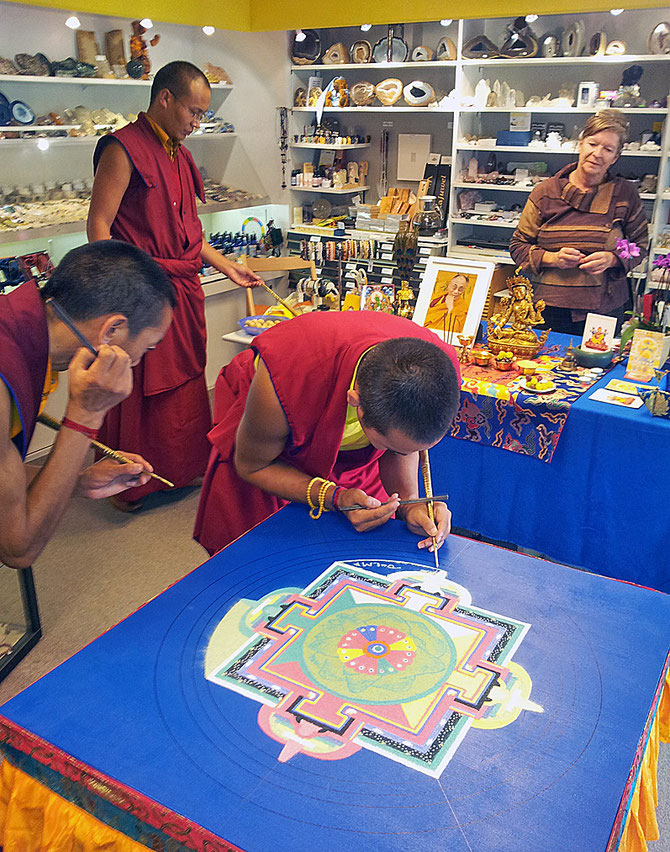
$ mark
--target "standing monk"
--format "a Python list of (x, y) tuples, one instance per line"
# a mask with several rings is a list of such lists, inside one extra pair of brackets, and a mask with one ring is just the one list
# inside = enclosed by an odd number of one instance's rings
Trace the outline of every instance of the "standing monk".
[[(191, 155), (180, 143), (198, 127), (210, 102), (210, 84), (197, 66), (179, 60), (162, 67), (154, 77), (149, 108), (135, 122), (99, 140), (94, 156), (95, 178), (87, 225), (87, 234), (90, 241), (113, 238), (139, 246), (161, 265), (173, 282), (177, 300), (172, 324), (162, 344), (137, 366), (132, 394), (106, 418), (100, 439), (112, 446), (122, 446), (148, 457), (160, 472), (178, 486), (185, 486), (204, 473), (210, 448), (206, 437), (211, 421), (204, 371), (206, 360), (206, 326), (199, 272), (203, 262), (218, 269), (240, 286), (253, 286), (260, 279), (240, 265), (228, 261), (202, 238), (202, 226), (196, 210), (196, 195), (204, 201), (203, 181)], [(164, 486), (154, 480), (113, 500), (117, 507), (127, 510), (136, 508), (141, 497)]]

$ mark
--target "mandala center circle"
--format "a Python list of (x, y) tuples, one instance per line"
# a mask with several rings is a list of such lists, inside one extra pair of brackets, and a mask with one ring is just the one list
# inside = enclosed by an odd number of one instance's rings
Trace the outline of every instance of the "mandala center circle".
[(396, 628), (381, 624), (365, 624), (351, 630), (339, 639), (337, 653), (346, 670), (357, 677), (368, 676), (392, 675), (401, 672), (416, 661), (416, 646), (411, 636)]

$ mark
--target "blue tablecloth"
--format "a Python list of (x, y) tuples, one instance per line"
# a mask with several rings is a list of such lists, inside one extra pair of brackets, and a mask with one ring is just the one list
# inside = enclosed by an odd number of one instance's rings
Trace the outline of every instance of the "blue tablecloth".
[(463, 440), (447, 438), (430, 451), (435, 492), (449, 493), (454, 525), (500, 541), (510, 542), (560, 561), (598, 573), (670, 592), (670, 519), (668, 495), (670, 488), (670, 421), (652, 416), (645, 406), (633, 411), (619, 406), (593, 401), (588, 397), (612, 378), (623, 378), (625, 365), (619, 364), (573, 404), (551, 463), (545, 465), (536, 459)]
[[(398, 520), (367, 534), (357, 534), (343, 516), (333, 513), (311, 522), (303, 505), (282, 509), (0, 708), (0, 750), (14, 764), (67, 799), (153, 849), (241, 850), (272, 852), (279, 849), (384, 852), (599, 852), (615, 848), (630, 792), (631, 770), (665, 672), (669, 640), (669, 597), (451, 535), (439, 555), (445, 578), (428, 569), (433, 561)], [(359, 649), (360, 674), (345, 662)], [(35, 806), (24, 836), (41, 817)], [(449, 759), (434, 768), (436, 753)]]

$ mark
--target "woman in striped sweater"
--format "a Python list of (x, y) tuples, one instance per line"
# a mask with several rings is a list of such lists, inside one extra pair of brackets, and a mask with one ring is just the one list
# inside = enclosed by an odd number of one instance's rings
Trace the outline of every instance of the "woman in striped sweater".
[[(544, 300), (547, 306), (544, 313), (546, 324), (554, 330), (581, 335), (587, 311), (615, 316), (622, 322), (629, 298), (626, 277), (630, 269), (642, 261), (647, 253), (648, 225), (643, 205), (633, 183), (621, 177), (613, 177), (608, 171), (618, 159), (628, 133), (628, 124), (623, 114), (615, 109), (605, 109), (589, 118), (580, 137), (578, 160), (536, 186), (531, 193), (510, 243), (510, 252), (515, 263), (519, 264), (534, 282), (534, 295)], [(622, 260), (615, 252), (617, 241), (624, 238), (637, 244), (642, 252), (638, 258)]]

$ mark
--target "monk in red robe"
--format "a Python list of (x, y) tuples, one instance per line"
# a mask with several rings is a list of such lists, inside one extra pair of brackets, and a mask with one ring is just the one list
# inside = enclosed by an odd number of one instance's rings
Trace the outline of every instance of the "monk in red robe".
[[(114, 240), (82, 246), (67, 254), (41, 292), (33, 282), (24, 283), (7, 295), (0, 295), (0, 505), (0, 561), (14, 568), (28, 568), (49, 540), (73, 492), (95, 498), (108, 497), (147, 481), (152, 467), (141, 456), (122, 451), (134, 461), (123, 465), (107, 458), (81, 471), (84, 460), (107, 412), (132, 392), (132, 366), (138, 364), (146, 350), (158, 344), (168, 329), (175, 301), (170, 280), (146, 254), (134, 247)], [(57, 371), (68, 370), (68, 400), (64, 420), (47, 461), (40, 469), (23, 464), (41, 407), (57, 383)], [(53, 297), (96, 351), (97, 357), (83, 347), (77, 337), (44, 300)]]
[[(201, 176), (189, 151), (180, 144), (192, 131), (198, 128), (210, 101), (210, 85), (202, 71), (188, 62), (171, 62), (158, 71), (152, 85), (150, 106), (135, 122), (110, 135), (101, 138), (94, 155), (95, 178), (86, 231), (90, 240), (114, 238), (134, 244), (150, 254), (171, 277), (177, 298), (172, 325), (160, 346), (150, 353), (136, 369), (132, 395), (106, 418), (101, 439), (112, 446), (123, 445), (145, 456), (176, 486), (185, 486), (205, 472), (209, 448), (206, 435), (212, 424), (204, 372), (206, 360), (206, 330), (203, 294), (198, 274), (204, 262), (218, 269), (241, 286), (254, 286), (259, 280), (255, 274), (235, 263), (229, 261), (202, 239), (202, 226), (196, 210), (196, 195), (204, 202), (204, 190)], [(153, 480), (124, 494), (125, 504), (117, 499), (114, 505), (131, 511), (143, 495), (166, 486)]]
[(450, 528), (450, 513), (444, 503), (435, 503), (436, 526), (429, 518), (425, 504), (398, 507), (399, 500), (418, 496), (418, 452), (436, 444), (445, 434), (457, 410), (460, 382), (456, 354), (432, 332), (405, 319), (377, 312), (317, 313), (282, 322), (257, 337), (252, 349), (235, 357), (220, 373), (215, 389), (214, 427), (208, 436), (213, 446), (203, 488), (193, 536), (212, 554), (290, 501), (309, 503), (315, 515), (321, 510), (340, 509), (358, 504), (368, 508), (347, 512), (346, 516), (358, 530), (372, 529), (398, 513), (410, 529), (423, 537), (418, 547), (430, 547), (434, 535), (439, 547)]

